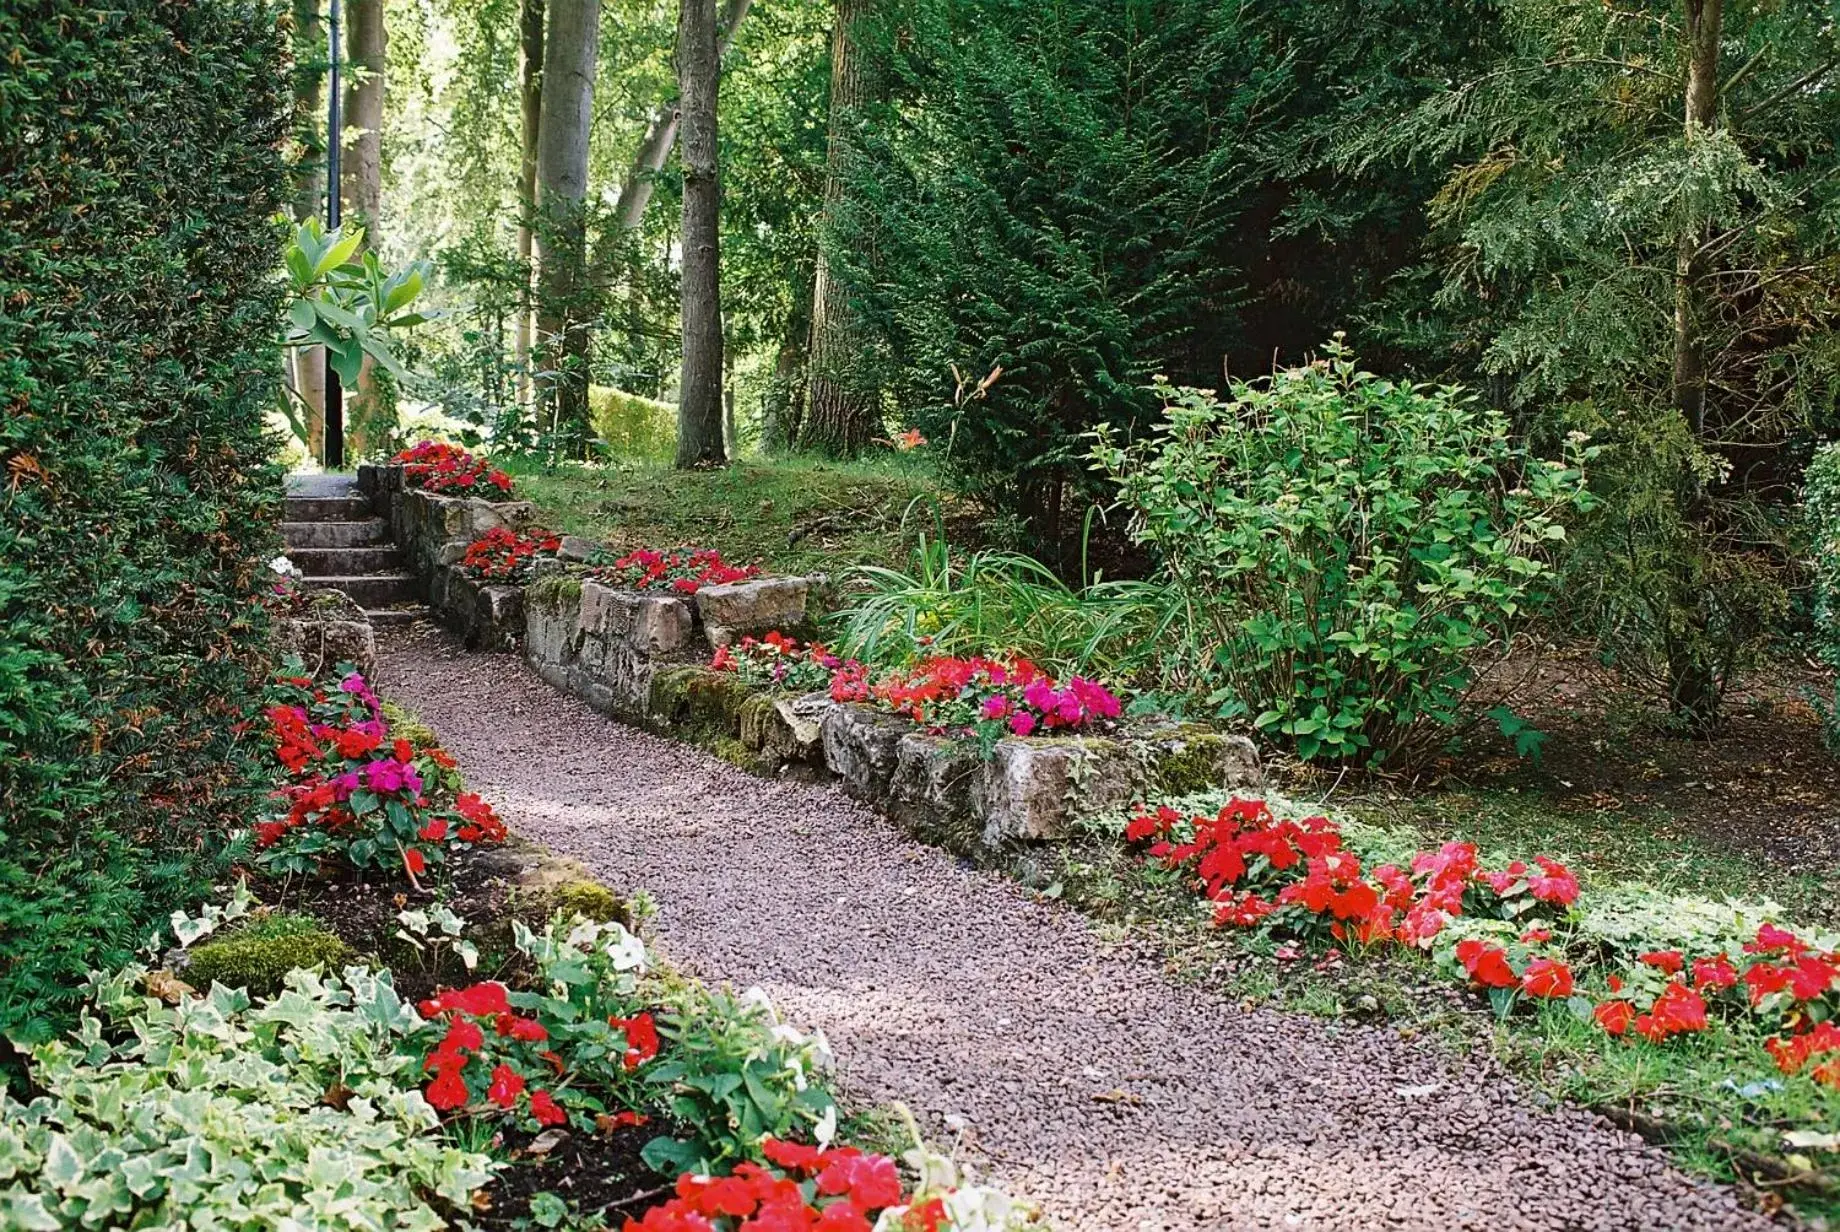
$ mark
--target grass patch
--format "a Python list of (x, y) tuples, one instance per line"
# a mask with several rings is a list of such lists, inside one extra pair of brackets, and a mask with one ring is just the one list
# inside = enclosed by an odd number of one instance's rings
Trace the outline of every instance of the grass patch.
[(515, 476), (520, 496), (537, 504), (541, 521), (550, 528), (628, 549), (646, 546), (661, 548), (690, 544), (714, 548), (733, 561), (760, 564), (766, 572), (783, 574), (834, 573), (854, 564), (900, 562), (909, 554), (902, 518), (916, 498), (941, 500), (937, 482), (913, 459), (890, 458), (841, 463), (801, 458), (743, 461), (721, 470), (680, 472), (661, 465), (627, 462), (605, 465), (566, 464), (553, 470), (510, 460), (505, 465)]
[(1411, 799), (1392, 796), (1354, 797), (1332, 803), (1363, 821), (1411, 830), (1429, 846), (1454, 838), (1470, 839), (1484, 848), (1525, 856), (1532, 853), (1552, 854), (1569, 862), (1592, 882), (1639, 881), (1662, 892), (1717, 898), (1773, 899), (1796, 919), (1833, 923), (1837, 906), (1830, 884), (1811, 874), (1792, 873), (1771, 862), (1707, 841), (1657, 806), (1641, 811), (1562, 810), (1536, 795), (1507, 790), (1438, 791)]

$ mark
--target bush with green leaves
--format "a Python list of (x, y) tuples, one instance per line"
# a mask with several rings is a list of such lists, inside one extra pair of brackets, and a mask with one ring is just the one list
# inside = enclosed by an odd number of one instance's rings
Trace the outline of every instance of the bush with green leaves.
[(107, 1021), (86, 1015), (74, 1040), (40, 1044), (30, 1053), (31, 1077), (40, 1094), (25, 1104), (0, 1091), (0, 1225), (37, 1232), (103, 1227), (340, 1227), (438, 1230), (449, 1226), (430, 1199), (461, 1209), (492, 1173), (486, 1156), (460, 1149), (442, 1136), (437, 1116), (415, 1085), (415, 1060), (400, 1044), (421, 1021), (384, 976), (353, 967), (341, 977), (296, 973), (282, 995), (253, 1007), (244, 993), (219, 987), (173, 1006), (136, 992), (147, 972), (134, 966), (92, 985), (95, 1006)]
[(277, 400), (283, 299), (273, 218), (287, 198), (281, 151), (290, 127), (283, 39), (276, 5), (249, 0), (104, 5), (47, 0), (0, 7), (0, 133), (0, 481), (0, 955), (0, 1030), (47, 1039), (72, 1012), (86, 971), (127, 961), (153, 919), (195, 897), (258, 796), (264, 774), (264, 735), (246, 723), (269, 672), (268, 627), (257, 596), (267, 579), (281, 486), (262, 418)]
[[(1806, 472), (1804, 514), (1814, 585), (1814, 627), (1816, 655), (1831, 669), (1840, 674), (1840, 442), (1824, 446), (1811, 461)], [(1832, 699), (1816, 698), (1829, 748), (1840, 753), (1840, 683), (1835, 684)]]
[(1168, 587), (1183, 594), (1191, 617), (1189, 647), (1221, 716), (1241, 719), (1305, 757), (1406, 768), (1435, 748), (1442, 730), (1454, 724), (1483, 657), (1500, 648), (1551, 599), (1550, 549), (1565, 537), (1561, 516), (1586, 501), (1581, 471), (1571, 464), (1535, 460), (1511, 442), (1508, 422), (1458, 389), (1393, 382), (1362, 371), (1339, 337), (1325, 348), (1325, 358), (1254, 383), (1234, 382), (1225, 401), (1208, 391), (1162, 386), (1168, 420), (1147, 441), (1125, 447), (1100, 430), (1096, 465), (1116, 482), (1136, 540), (1158, 552)]

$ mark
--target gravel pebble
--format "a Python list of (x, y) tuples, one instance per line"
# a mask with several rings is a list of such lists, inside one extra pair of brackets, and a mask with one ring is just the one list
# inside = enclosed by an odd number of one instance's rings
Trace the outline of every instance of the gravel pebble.
[(660, 952), (704, 979), (763, 987), (793, 1021), (823, 1029), (838, 1055), (842, 1091), (857, 1100), (905, 1102), (942, 1141), (948, 1117), (964, 1119), (971, 1158), (996, 1182), (1039, 1203), (1058, 1228), (1113, 1232), (1174, 1232), (1181, 1229), (1640, 1229), (1671, 1232), (1771, 1228), (1730, 1190), (1685, 1176), (1656, 1149), (1575, 1108), (1544, 1108), (1487, 1064), (1381, 1028), (1334, 1024), (1268, 1010), (1247, 1011), (1165, 979), (1152, 955), (1101, 942), (1074, 910), (1033, 902), (1009, 879), (972, 871), (944, 852), (917, 844), (831, 787), (764, 781), (691, 748), (614, 723), (539, 681), (516, 656), (466, 654), (447, 636), (419, 628), (379, 636), (383, 693), (418, 712), (460, 759), (470, 786), (492, 800), (513, 828), (584, 862), (615, 888), (647, 889), (659, 903)]

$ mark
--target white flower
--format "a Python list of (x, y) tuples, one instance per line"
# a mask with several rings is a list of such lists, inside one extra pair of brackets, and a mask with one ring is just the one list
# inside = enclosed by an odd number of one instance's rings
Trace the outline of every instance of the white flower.
[(286, 554), (276, 556), (269, 563), (269, 568), (281, 577), (295, 577), (300, 576), (300, 572)]

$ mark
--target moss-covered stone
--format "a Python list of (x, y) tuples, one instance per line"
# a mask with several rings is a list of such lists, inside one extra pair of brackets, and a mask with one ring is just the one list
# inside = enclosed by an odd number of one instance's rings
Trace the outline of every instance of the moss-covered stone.
[(752, 751), (763, 751), (768, 747), (777, 713), (775, 699), (766, 693), (752, 693), (743, 700), (738, 708), (739, 738), (743, 746)]
[(1151, 776), (1154, 788), (1162, 795), (1180, 796), (1223, 787), (1252, 786), (1260, 780), (1257, 754), (1245, 738), (1215, 731), (1203, 725), (1190, 724), (1182, 726), (1173, 736), (1155, 741)]
[(649, 691), (647, 713), (654, 722), (667, 728), (686, 727), (709, 734), (738, 740), (741, 733), (741, 710), (752, 695), (750, 690), (731, 673), (717, 672), (702, 666), (686, 665), (661, 670), (654, 675)]
[(599, 922), (617, 922), (631, 927), (630, 913), (624, 901), (605, 886), (590, 880), (578, 879), (566, 882), (554, 888), (550, 895), (550, 910), (569, 916), (579, 916)]
[(219, 939), (191, 948), (183, 975), (187, 983), (204, 990), (214, 983), (247, 990), (252, 997), (269, 997), (281, 992), (285, 976), (294, 969), (318, 967), (334, 971), (352, 958), (352, 951), (342, 940), (305, 916), (278, 914), (255, 921)]
[(392, 738), (407, 739), (415, 750), (422, 751), (440, 746), (440, 738), (417, 714), (391, 701), (383, 701), (381, 708)]
[(549, 607), (558, 607), (565, 603), (579, 601), (582, 591), (582, 579), (576, 575), (565, 573), (556, 573), (541, 578), (531, 584), (525, 591), (526, 603)]

